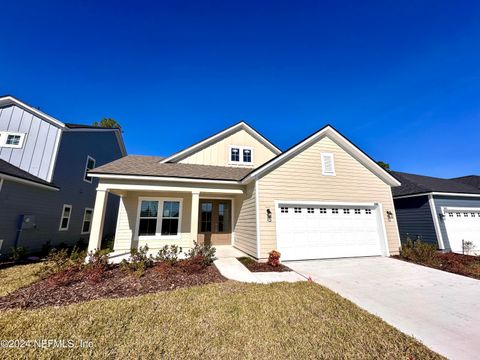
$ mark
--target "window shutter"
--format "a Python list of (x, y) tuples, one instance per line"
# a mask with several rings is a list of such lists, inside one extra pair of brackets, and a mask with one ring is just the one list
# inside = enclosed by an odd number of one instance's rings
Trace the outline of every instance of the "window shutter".
[(323, 175), (335, 175), (334, 159), (333, 154), (327, 153), (323, 153), (321, 154), (322, 164), (322, 171)]

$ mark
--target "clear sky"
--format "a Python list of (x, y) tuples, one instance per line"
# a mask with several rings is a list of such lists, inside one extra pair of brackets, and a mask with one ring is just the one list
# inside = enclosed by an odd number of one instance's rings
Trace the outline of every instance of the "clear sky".
[(128, 152), (133, 154), (167, 155), (243, 119), (284, 150), (329, 122), (373, 158), (389, 162), (395, 170), (446, 177), (480, 173), (480, 1), (299, 1), (136, 1), (77, 1), (10, 1), (1, 3), (0, 93), (14, 95), (65, 122), (90, 123), (103, 117), (112, 117), (122, 124)]

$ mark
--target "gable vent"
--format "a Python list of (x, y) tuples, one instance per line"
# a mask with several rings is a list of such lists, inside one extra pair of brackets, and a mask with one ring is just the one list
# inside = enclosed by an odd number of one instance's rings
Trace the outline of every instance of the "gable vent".
[(332, 176), (335, 175), (334, 157), (333, 154), (329, 153), (321, 153), (322, 169), (323, 176), (324, 175), (328, 175)]

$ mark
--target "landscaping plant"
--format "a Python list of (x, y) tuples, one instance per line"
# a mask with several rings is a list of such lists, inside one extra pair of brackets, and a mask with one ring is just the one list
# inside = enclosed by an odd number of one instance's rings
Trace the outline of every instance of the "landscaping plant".
[(421, 263), (427, 265), (438, 265), (437, 250), (435, 245), (425, 243), (420, 240), (414, 241), (409, 237), (407, 237), (405, 242), (400, 249), (400, 256), (408, 260), (415, 262)]
[(153, 266), (153, 259), (151, 255), (148, 255), (148, 251), (149, 249), (147, 245), (144, 246), (137, 249), (132, 247), (131, 251), (130, 256), (128, 260), (122, 260), (121, 267), (125, 270), (130, 272), (134, 274), (138, 277), (142, 277), (147, 269)]
[(179, 257), (181, 254), (183, 250), (182, 248), (177, 246), (178, 245), (165, 245), (164, 247), (159, 250), (155, 258), (155, 260), (167, 263), (172, 266), (174, 266), (178, 261)]
[(272, 250), (269, 254), (268, 260), (267, 262), (270, 266), (277, 267), (280, 263), (280, 261), (281, 253), (275, 250)]
[(215, 258), (216, 248), (208, 244), (200, 244), (194, 241), (194, 246), (190, 250), (187, 255), (188, 259), (192, 261), (200, 261), (203, 265), (208, 266), (212, 264)]
[(28, 250), (24, 247), (22, 246), (18, 246), (16, 247), (12, 247), (12, 253), (11, 258), (14, 262), (18, 262), (24, 259), (26, 255), (27, 251)]

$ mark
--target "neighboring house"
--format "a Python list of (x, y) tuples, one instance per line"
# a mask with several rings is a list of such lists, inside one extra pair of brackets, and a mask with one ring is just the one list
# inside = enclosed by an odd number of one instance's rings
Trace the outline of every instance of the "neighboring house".
[(473, 176), (451, 179), (446, 179), (396, 172), (391, 173), (403, 184), (399, 187), (393, 189), (393, 194), (400, 234), (403, 241), (408, 236), (414, 240), (419, 239), (428, 243), (435, 244), (440, 250), (459, 252), (463, 251), (462, 240), (471, 241), (476, 245), (476, 250), (480, 250), (480, 187), (479, 176)]
[(104, 201), (109, 192), (121, 196), (114, 247), (116, 254), (125, 253), (133, 247), (148, 245), (153, 251), (171, 243), (189, 249), (195, 240), (218, 245), (230, 244), (256, 258), (266, 258), (272, 249), (279, 249), (284, 260), (381, 255), (397, 254), (400, 245), (391, 191), (391, 187), (401, 185), (398, 181), (332, 127), (327, 126), (283, 152), (245, 122), (241, 122), (166, 158), (147, 156), (128, 156), (90, 171), (91, 176), (100, 179), (97, 194), (89, 249), (99, 248), (103, 223)]
[[(98, 180), (86, 176), (87, 170), (112, 161), (126, 155), (120, 129), (108, 129), (82, 125), (66, 124), (34, 108), (11, 96), (2, 96), (0, 100), (0, 254), (7, 255), (13, 246), (22, 246), (32, 253), (41, 249), (48, 241), (52, 246), (62, 243), (72, 245), (82, 238), (88, 242)], [(105, 234), (114, 232), (119, 200), (112, 197), (106, 217)]]

